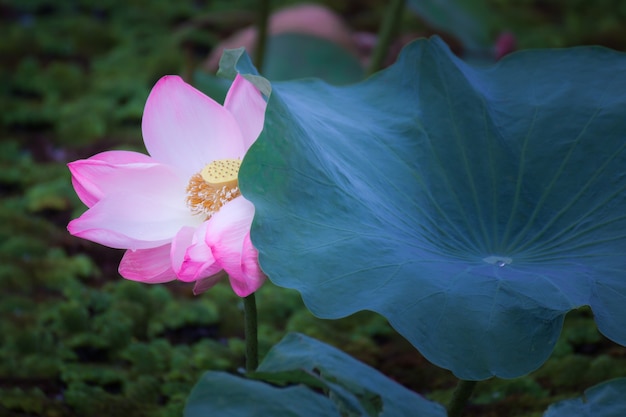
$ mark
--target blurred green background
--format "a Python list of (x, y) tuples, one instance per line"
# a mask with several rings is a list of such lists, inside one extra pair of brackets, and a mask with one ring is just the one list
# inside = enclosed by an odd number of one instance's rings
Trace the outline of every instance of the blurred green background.
[[(152, 286), (122, 280), (116, 271), (122, 253), (69, 236), (65, 225), (85, 210), (72, 189), (66, 163), (107, 149), (143, 150), (140, 125), (144, 102), (153, 84), (164, 74), (178, 74), (221, 101), (229, 83), (212, 75), (221, 42), (255, 22), (255, 0), (159, 0), (64, 0), (0, 0), (0, 314), (0, 416), (180, 416), (188, 392), (205, 369), (236, 371), (243, 366), (242, 305), (225, 283), (196, 298), (191, 293), (191, 286), (178, 283)], [(525, 0), (448, 1), (438, 2), (409, 2), (386, 62), (390, 64), (403, 44), (416, 37), (440, 33), (462, 57), (482, 63), (494, 62), (503, 41), (508, 49), (599, 44), (620, 50), (626, 48), (626, 3), (619, 0), (564, 0), (548, 2)], [(335, 322), (313, 319), (296, 293), (275, 287), (269, 282), (258, 292), (261, 355), (288, 331), (300, 331), (332, 344), (368, 363), (403, 384), (435, 400), (447, 401), (456, 382), (449, 372), (430, 365), (380, 317), (366, 312)], [(325, 7), (325, 26), (316, 18), (308, 26), (298, 23), (313, 11), (285, 13), (269, 44), (264, 74), (274, 80), (316, 75), (336, 84), (363, 79), (387, 1), (382, 0), (318, 2)], [(539, 416), (552, 401), (577, 395), (590, 386), (608, 378), (626, 375), (626, 349), (609, 342), (596, 331), (590, 311), (582, 309), (568, 315), (563, 335), (551, 359), (534, 374), (514, 380), (492, 380), (479, 385), (467, 416)], [(272, 1), (273, 10), (301, 3), (295, 1)], [(458, 15), (468, 26), (449, 24)], [(443, 16), (431, 3), (446, 4)], [(314, 30), (320, 27), (329, 28), (322, 36)]]

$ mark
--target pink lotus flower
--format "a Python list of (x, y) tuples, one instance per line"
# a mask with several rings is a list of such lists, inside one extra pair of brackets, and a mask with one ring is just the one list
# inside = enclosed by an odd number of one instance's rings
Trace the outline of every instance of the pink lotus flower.
[(237, 295), (244, 297), (256, 291), (266, 279), (258, 264), (258, 253), (251, 243), (249, 233), (255, 207), (239, 193), (237, 177), (242, 158), (263, 128), (266, 102), (256, 87), (240, 76), (236, 77), (222, 106), (192, 87), (176, 76), (165, 76), (155, 85), (146, 102), (142, 123), (144, 142), (149, 155), (127, 151), (108, 151), (69, 164), (73, 185), (79, 197), (90, 208), (82, 215), (68, 224), (70, 234), (113, 248), (127, 249), (119, 266), (119, 273), (127, 279), (149, 283), (161, 283), (177, 279), (187, 282), (196, 282), (193, 292), (198, 293), (209, 288), (225, 275), (229, 276), (232, 287)]

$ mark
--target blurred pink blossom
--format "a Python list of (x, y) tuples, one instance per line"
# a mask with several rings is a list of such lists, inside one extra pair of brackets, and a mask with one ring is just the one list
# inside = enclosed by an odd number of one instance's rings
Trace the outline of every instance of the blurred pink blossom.
[(517, 40), (514, 34), (510, 32), (503, 32), (497, 38), (494, 46), (495, 58), (497, 60), (501, 59), (506, 55), (513, 52), (517, 49)]

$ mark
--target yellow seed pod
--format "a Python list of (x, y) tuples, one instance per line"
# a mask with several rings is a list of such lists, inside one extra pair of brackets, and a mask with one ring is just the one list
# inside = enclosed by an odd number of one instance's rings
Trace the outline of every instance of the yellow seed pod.
[(241, 160), (235, 159), (223, 159), (214, 161), (204, 167), (200, 173), (203, 180), (207, 183), (214, 186), (225, 186), (229, 188), (237, 186), (238, 172), (241, 164)]

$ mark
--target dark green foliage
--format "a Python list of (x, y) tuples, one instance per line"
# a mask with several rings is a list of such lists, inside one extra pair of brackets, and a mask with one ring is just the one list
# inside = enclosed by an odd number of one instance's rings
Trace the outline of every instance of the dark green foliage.
[(88, 2), (64, 9), (63, 5), (43, 1), (30, 3), (18, 2), (8, 7), (7, 14), (13, 16), (12, 25), (2, 25), (0, 35), (3, 39), (0, 54), (6, 58), (4, 78), (8, 81), (5, 93), (0, 97), (1, 123), (12, 129), (32, 129), (51, 128), (54, 137), (45, 139), (62, 146), (88, 145), (106, 135), (120, 135), (130, 127), (135, 141), (139, 136), (139, 124), (144, 101), (151, 86), (162, 74), (179, 72), (182, 53), (177, 38), (171, 36), (179, 20), (189, 18), (197, 10), (186, 1), (170, 5), (151, 3), (151, 8), (141, 2), (112, 1), (95, 7)]

